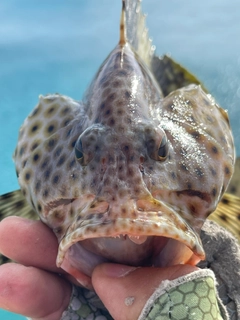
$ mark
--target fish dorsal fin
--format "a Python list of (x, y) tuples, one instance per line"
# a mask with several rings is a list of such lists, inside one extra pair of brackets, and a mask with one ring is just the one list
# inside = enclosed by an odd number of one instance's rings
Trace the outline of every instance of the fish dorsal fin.
[(152, 57), (154, 53), (154, 47), (152, 46), (152, 42), (149, 38), (147, 29), (145, 24), (145, 20), (146, 16), (142, 14), (141, 7), (141, 0), (124, 0), (125, 4), (126, 26), (126, 36), (129, 43), (145, 63), (146, 65), (150, 66)]
[(223, 197), (219, 203), (216, 210), (209, 216), (209, 219), (217, 223), (229, 231), (240, 241), (240, 198), (236, 196), (226, 193), (225, 193)]
[(155, 53), (155, 46), (153, 46), (152, 41), (149, 37), (148, 30), (146, 26), (146, 15), (141, 12), (141, 0), (125, 0), (126, 30), (126, 35), (128, 43), (132, 46), (135, 51), (149, 68), (152, 72), (160, 87), (165, 97), (167, 95), (172, 91), (192, 83), (201, 84), (199, 80), (191, 73), (176, 62), (169, 56), (158, 57)]

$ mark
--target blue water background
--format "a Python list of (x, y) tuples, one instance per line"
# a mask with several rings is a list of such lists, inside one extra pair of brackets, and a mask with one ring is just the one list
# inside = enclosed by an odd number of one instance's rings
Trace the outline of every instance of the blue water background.
[[(117, 43), (119, 34), (118, 28), (121, 3), (120, 0), (50, 0), (1, 0), (0, 5), (0, 155), (0, 194), (16, 189), (18, 185), (13, 164), (11, 157), (16, 143), (19, 128), (24, 119), (37, 103), (39, 94), (53, 93), (57, 92), (68, 95), (76, 99), (80, 99), (100, 64)], [(156, 45), (158, 54), (169, 53), (179, 62), (188, 68), (200, 78), (222, 107), (228, 109), (236, 143), (238, 156), (240, 153), (240, 112), (239, 108), (240, 90), (240, 0), (203, 0), (199, 1), (179, 0), (162, 1), (156, 0), (145, 0), (143, 3), (144, 11), (148, 13), (147, 22), (154, 45)], [(0, 312), (0, 318), (13, 320), (22, 319), (22, 317)]]

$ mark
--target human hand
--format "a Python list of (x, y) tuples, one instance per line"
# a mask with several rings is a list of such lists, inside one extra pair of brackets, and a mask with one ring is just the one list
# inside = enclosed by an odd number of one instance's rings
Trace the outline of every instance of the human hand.
[[(49, 228), (39, 221), (33, 221), (17, 217), (10, 217), (3, 220), (0, 224), (0, 252), (19, 263), (11, 263), (0, 266), (0, 307), (30, 317), (35, 320), (59, 320), (63, 312), (68, 306), (71, 295), (71, 283), (72, 279), (65, 274), (63, 270), (56, 267), (56, 260), (58, 245), (56, 237)], [(104, 264), (97, 267), (94, 271), (92, 277), (92, 283), (95, 290), (112, 316), (115, 320), (130, 319), (137, 319), (147, 300), (158, 286), (160, 282), (166, 279), (171, 280), (197, 270), (197, 268), (189, 265), (180, 265), (167, 268), (136, 268), (123, 265), (111, 264)]]

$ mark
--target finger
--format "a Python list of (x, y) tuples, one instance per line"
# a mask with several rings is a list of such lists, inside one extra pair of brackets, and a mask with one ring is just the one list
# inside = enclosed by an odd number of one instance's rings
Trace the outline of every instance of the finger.
[(62, 270), (56, 267), (56, 260), (58, 247), (58, 243), (55, 235), (49, 228), (40, 221), (34, 221), (19, 217), (8, 217), (1, 221), (0, 226), (0, 252), (11, 259), (20, 263), (26, 266), (32, 266), (56, 272), (62, 272)]
[(138, 318), (143, 308), (147, 301), (162, 281), (167, 279), (172, 280), (178, 277), (192, 272), (199, 269), (195, 267), (187, 265), (181, 265), (165, 268), (138, 268), (121, 265), (111, 264), (103, 264), (95, 268), (92, 277), (92, 283), (96, 292), (112, 316), (116, 320), (129, 319), (133, 320)]
[(71, 294), (71, 285), (66, 280), (55, 274), (39, 269), (32, 267), (26, 267), (13, 263), (9, 263), (4, 265), (0, 266), (0, 308), (1, 308), (30, 317), (34, 319), (43, 320), (59, 320), (63, 312), (67, 307), (69, 303)]

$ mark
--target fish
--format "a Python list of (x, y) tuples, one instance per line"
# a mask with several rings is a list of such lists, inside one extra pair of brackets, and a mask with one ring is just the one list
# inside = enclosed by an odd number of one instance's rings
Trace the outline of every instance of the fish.
[(157, 57), (145, 25), (145, 17), (141, 11), (141, 0), (122, 0), (119, 41), (99, 68), (82, 101), (78, 101), (60, 94), (50, 94), (39, 97), (39, 102), (21, 126), (14, 159), (21, 191), (3, 195), (0, 200), (1, 213), (5, 216), (11, 214), (18, 207), (19, 213), (39, 218), (54, 231), (59, 243), (57, 265), (75, 277), (82, 286), (91, 287), (91, 275), (97, 265), (104, 262), (113, 262), (137, 266), (148, 266), (165, 267), (181, 263), (194, 265), (205, 258), (205, 253), (199, 236), (203, 223), (221, 202), (233, 173), (235, 160), (235, 148), (227, 111), (221, 108), (197, 79), (169, 56)]

